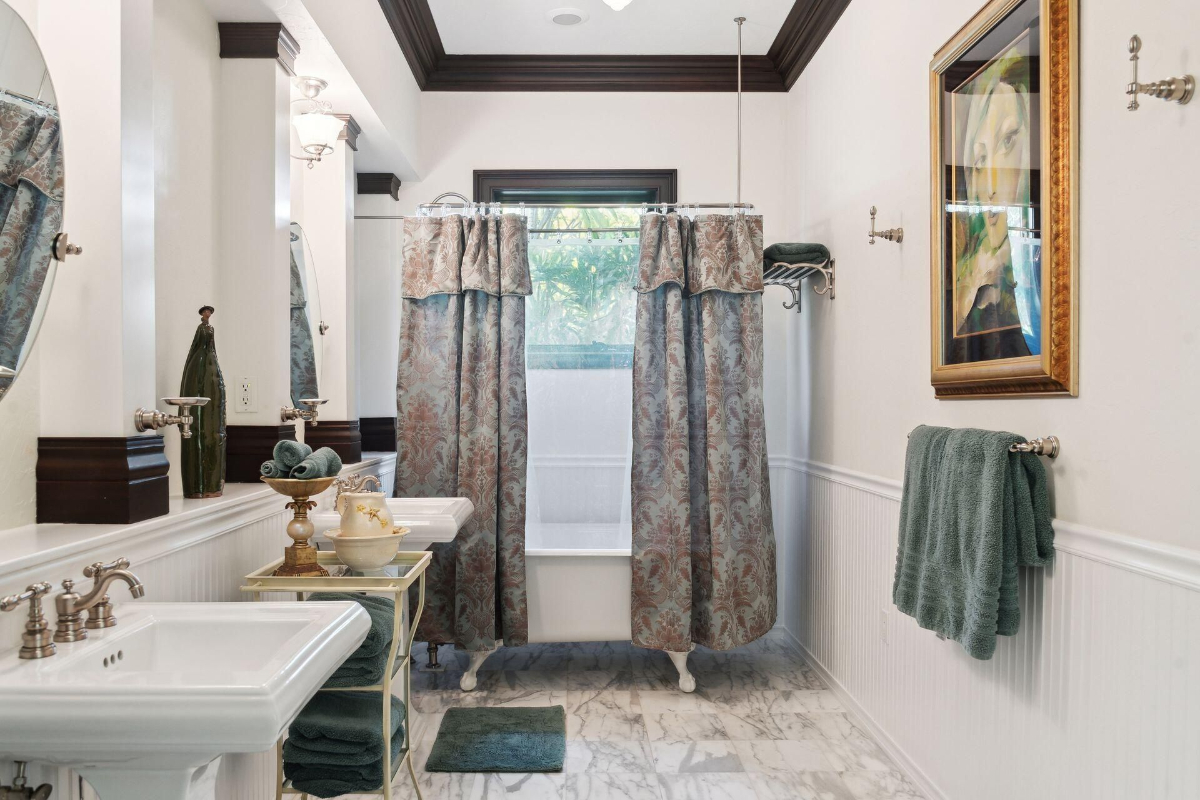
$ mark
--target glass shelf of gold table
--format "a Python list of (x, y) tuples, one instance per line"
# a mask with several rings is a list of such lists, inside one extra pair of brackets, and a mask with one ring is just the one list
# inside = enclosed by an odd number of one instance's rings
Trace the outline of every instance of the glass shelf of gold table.
[[(424, 606), (425, 572), (431, 560), (430, 552), (401, 552), (382, 569), (365, 572), (354, 571), (340, 561), (335, 552), (317, 551), (316, 560), (330, 575), (313, 577), (274, 575), (284, 560), (276, 560), (247, 575), (242, 591), (252, 593), (260, 600), (266, 595), (281, 593), (294, 594), (299, 601), (314, 593), (348, 593), (385, 598), (392, 602), (392, 632), (381, 680), (367, 686), (325, 686), (318, 692), (378, 693), (381, 699), (382, 775), (387, 778), (377, 790), (368, 791), (355, 790), (355, 794), (375, 794), (389, 800), (393, 797), (392, 782), (401, 765), (406, 765), (418, 800), (423, 800), (412, 759), (411, 744), (412, 726), (410, 664), (413, 639)], [(280, 740), (277, 750), (277, 800), (286, 795), (307, 796), (312, 793), (295, 787), (284, 774), (283, 754), (285, 737)], [(400, 731), (404, 738), (398, 750), (393, 750), (392, 704), (389, 699), (398, 680), (405, 716)], [(409, 592), (415, 587), (416, 608), (409, 619)]]

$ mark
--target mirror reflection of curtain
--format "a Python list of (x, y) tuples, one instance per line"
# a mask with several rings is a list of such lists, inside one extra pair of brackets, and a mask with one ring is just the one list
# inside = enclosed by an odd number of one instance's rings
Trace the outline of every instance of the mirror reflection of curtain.
[[(0, 94), (0, 366), (16, 370), (34, 318), (51, 263), (54, 240), (61, 228), (63, 196), (63, 166), (58, 112), (51, 107)], [(0, 377), (0, 395), (7, 389), (11, 379)]]
[(291, 232), (292, 244), (290, 250), (290, 346), (291, 398), (294, 407), (300, 407), (300, 399), (319, 398), (315, 352), (311, 326), (309, 322), (302, 264), (298, 264), (297, 251), (301, 245), (296, 232)]

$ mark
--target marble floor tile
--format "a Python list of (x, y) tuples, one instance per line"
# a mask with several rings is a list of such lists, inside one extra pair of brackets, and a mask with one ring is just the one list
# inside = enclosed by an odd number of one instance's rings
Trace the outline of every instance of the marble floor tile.
[(842, 780), (850, 790), (854, 800), (924, 800), (924, 795), (898, 771), (885, 772), (881, 771), (848, 771), (841, 774)]
[(648, 739), (652, 742), (683, 743), (697, 741), (715, 741), (726, 740), (730, 738), (721, 722), (721, 715), (701, 712), (664, 712), (644, 715), (644, 723)]
[(647, 741), (600, 741), (580, 739), (567, 740), (566, 748), (565, 771), (569, 773), (588, 772), (642, 773), (655, 772)]
[(484, 785), (483, 800), (561, 800), (566, 776), (561, 773), (507, 773), (505, 774), (489, 774), (482, 776)]
[(809, 741), (762, 740), (758, 741), (740, 741), (733, 743), (743, 765), (748, 772), (784, 772), (815, 771), (830, 772), (836, 770), (824, 748), (825, 742)]
[(653, 755), (655, 771), (661, 773), (739, 773), (745, 770), (735, 743), (728, 741), (694, 741), (681, 743), (669, 742), (651, 742), (650, 746)]
[[(465, 694), (457, 687), (468, 657), (446, 646), (440, 652), (443, 670), (413, 670), (413, 710), (421, 716), (412, 755), (426, 800), (491, 800), (495, 798), (561, 800), (920, 800), (921, 795), (784, 640), (772, 635), (735, 651), (712, 651), (700, 646), (688, 661), (700, 687), (692, 694), (679, 692), (677, 672), (665, 654), (620, 643), (564, 643), (500, 649), (485, 661), (477, 691)], [(446, 709), (454, 707), (530, 707), (563, 705), (567, 716), (567, 752), (564, 773), (517, 775), (425, 773), (424, 767)], [(396, 800), (414, 798), (404, 770), (396, 780)], [(413, 649), (424, 664), (423, 646)]]
[(650, 773), (631, 774), (611, 773), (577, 773), (567, 775), (562, 796), (563, 800), (662, 800), (662, 792), (656, 774)]
[(814, 772), (774, 773), (756, 773), (752, 777), (756, 792), (756, 800), (857, 800), (836, 772)]
[(664, 800), (754, 800), (756, 793), (755, 785), (749, 775), (732, 773), (694, 774), (669, 774), (663, 773), (658, 776)]
[(841, 739), (823, 739), (818, 742), (825, 751), (827, 757), (838, 771), (879, 771), (890, 772), (896, 769), (895, 765), (876, 743), (863, 735), (854, 735)]

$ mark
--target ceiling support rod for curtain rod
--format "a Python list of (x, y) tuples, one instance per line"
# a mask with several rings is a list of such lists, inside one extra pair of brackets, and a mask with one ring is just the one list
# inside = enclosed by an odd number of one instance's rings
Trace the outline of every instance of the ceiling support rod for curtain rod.
[(741, 203), (742, 167), (742, 50), (742, 27), (747, 18), (738, 16), (734, 21), (737, 25), (738, 33), (737, 80), (737, 163), (736, 196), (737, 203)]

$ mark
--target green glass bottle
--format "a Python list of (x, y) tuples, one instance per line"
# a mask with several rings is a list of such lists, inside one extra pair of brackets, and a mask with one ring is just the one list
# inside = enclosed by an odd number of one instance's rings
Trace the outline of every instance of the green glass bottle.
[(215, 310), (210, 306), (203, 306), (200, 310), (201, 322), (197, 329), (184, 366), (180, 392), (182, 396), (209, 397), (209, 404), (191, 409), (196, 421), (192, 425), (193, 436), (181, 440), (182, 480), (184, 496), (188, 498), (221, 497), (225, 480), (226, 460), (226, 397), (223, 377), (218, 363), (215, 345), (215, 331), (208, 321)]

